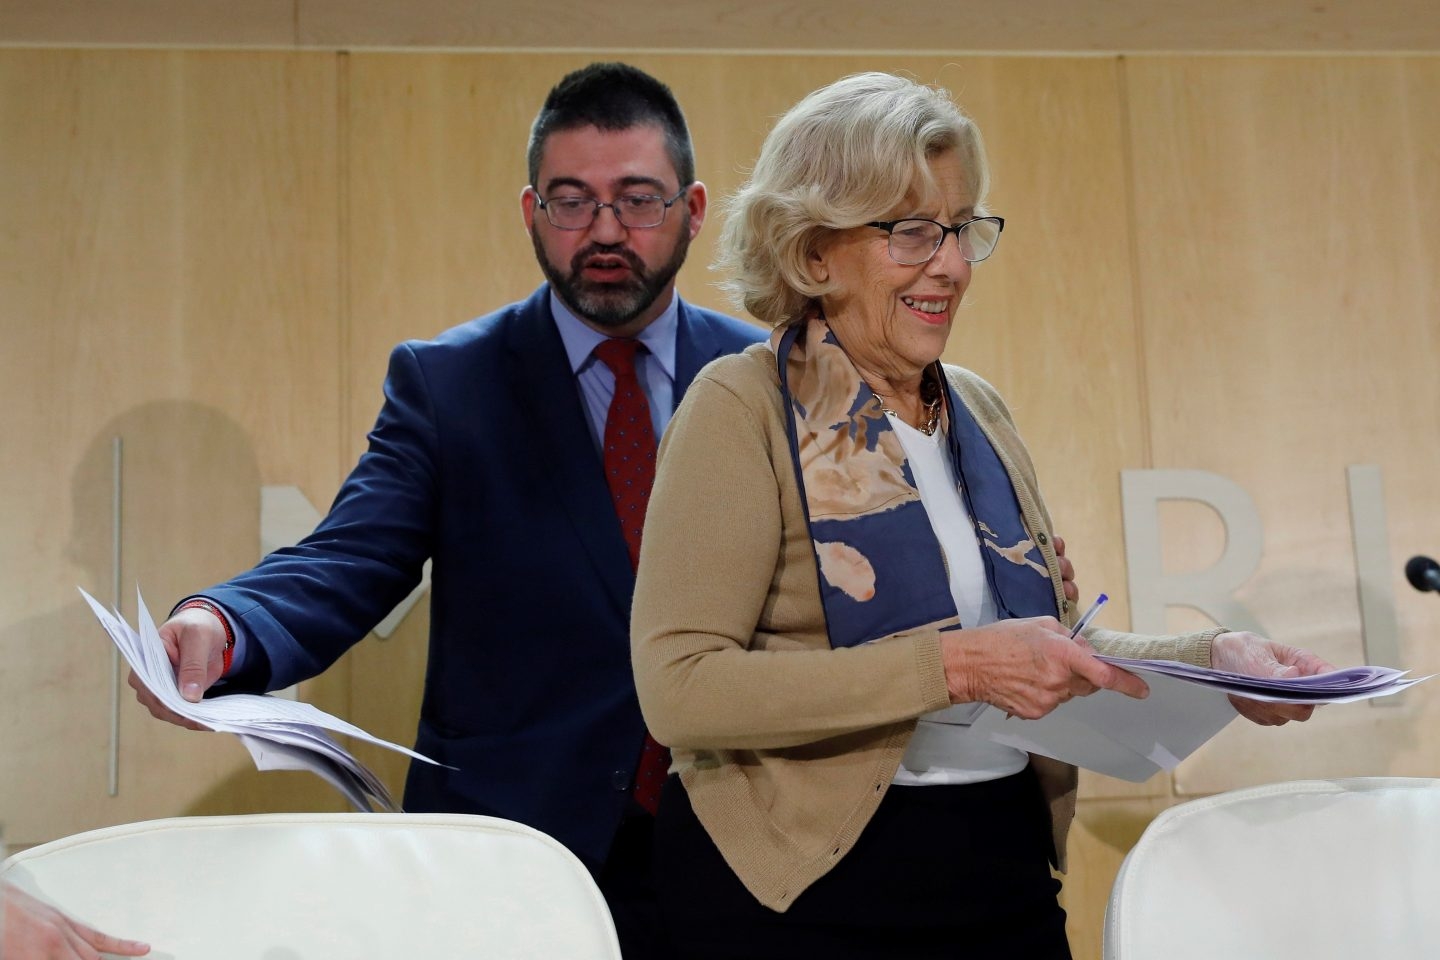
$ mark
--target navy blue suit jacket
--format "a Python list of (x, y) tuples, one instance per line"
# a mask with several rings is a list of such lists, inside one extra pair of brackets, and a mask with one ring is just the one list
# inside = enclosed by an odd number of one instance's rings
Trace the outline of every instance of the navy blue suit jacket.
[[(391, 354), (384, 405), (364, 453), (320, 526), (298, 546), (277, 551), (245, 574), (206, 592), (242, 620), (260, 647), (230, 689), (277, 689), (321, 672), (369, 631), (418, 583), (424, 561), (433, 557), (429, 662), (415, 749), (455, 770), (412, 762), (405, 793), (406, 810), (483, 813), (520, 821), (553, 835), (594, 867), (603, 862), (624, 809), (645, 733), (629, 661), (629, 616), (634, 576), (580, 397), (543, 286), (526, 300), (445, 332), (435, 340), (403, 342)], [(681, 302), (674, 391), (677, 404), (703, 364), (763, 338), (758, 327)]]

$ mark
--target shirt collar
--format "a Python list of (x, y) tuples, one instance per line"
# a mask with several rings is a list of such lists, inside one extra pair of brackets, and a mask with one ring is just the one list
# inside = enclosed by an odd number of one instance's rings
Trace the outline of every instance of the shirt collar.
[[(584, 323), (560, 300), (552, 288), (549, 295), (551, 311), (565, 348), (572, 372), (577, 374), (592, 361), (594, 348), (607, 337)], [(677, 293), (663, 312), (636, 336), (672, 381), (675, 377), (675, 361), (678, 332), (678, 316), (679, 298)]]

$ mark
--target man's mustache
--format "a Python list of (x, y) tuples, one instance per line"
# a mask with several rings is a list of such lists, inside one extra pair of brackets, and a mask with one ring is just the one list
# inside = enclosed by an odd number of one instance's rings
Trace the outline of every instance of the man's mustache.
[(577, 252), (572, 258), (571, 265), (572, 276), (578, 276), (592, 259), (603, 258), (623, 260), (628, 267), (639, 276), (645, 276), (645, 265), (634, 252), (625, 247), (591, 244)]

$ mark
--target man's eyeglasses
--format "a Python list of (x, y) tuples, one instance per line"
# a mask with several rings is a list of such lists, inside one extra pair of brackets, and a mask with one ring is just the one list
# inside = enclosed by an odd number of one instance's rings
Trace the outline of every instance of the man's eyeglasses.
[(999, 217), (980, 217), (949, 226), (930, 219), (912, 218), (898, 220), (870, 222), (864, 225), (886, 230), (889, 234), (889, 253), (893, 260), (903, 265), (918, 265), (929, 261), (939, 249), (947, 233), (955, 233), (962, 257), (973, 264), (984, 260), (994, 251), (1006, 220)]
[(664, 220), (668, 209), (686, 193), (690, 187), (686, 186), (669, 199), (657, 195), (637, 194), (625, 194), (608, 203), (584, 196), (561, 196), (537, 200), (537, 206), (544, 211), (549, 222), (557, 228), (567, 230), (583, 230), (591, 225), (602, 208), (609, 207), (621, 225), (631, 229), (651, 228), (660, 225)]

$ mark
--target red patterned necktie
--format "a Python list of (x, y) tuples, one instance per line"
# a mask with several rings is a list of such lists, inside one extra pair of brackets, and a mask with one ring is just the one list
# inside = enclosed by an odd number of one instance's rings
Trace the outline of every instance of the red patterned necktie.
[[(633, 567), (638, 563), (643, 523), (655, 472), (656, 441), (647, 398), (640, 385), (635, 368), (635, 357), (640, 347), (639, 341), (611, 338), (595, 347), (595, 355), (613, 371), (615, 378), (614, 394), (607, 414), (603, 446), (603, 466)], [(653, 739), (647, 731), (635, 778), (634, 799), (652, 814), (656, 811), (660, 791), (670, 763), (669, 750)]]

